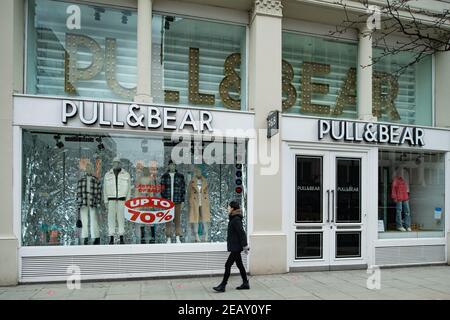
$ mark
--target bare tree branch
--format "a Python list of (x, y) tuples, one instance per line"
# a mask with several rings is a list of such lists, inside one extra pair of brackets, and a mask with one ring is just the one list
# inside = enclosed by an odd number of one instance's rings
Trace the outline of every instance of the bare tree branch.
[[(405, 64), (400, 66), (393, 72), (396, 76), (400, 75), (412, 66), (433, 53), (450, 51), (450, 10), (444, 10), (441, 12), (432, 12), (422, 8), (415, 8), (410, 6), (411, 0), (386, 0), (386, 4), (377, 8), (381, 14), (380, 19), (381, 29), (374, 32), (374, 47), (383, 47), (383, 52), (372, 59), (371, 65), (379, 63), (390, 56), (398, 54), (402, 52), (408, 52), (412, 54), (412, 59)], [(341, 5), (343, 9), (345, 17), (340, 26), (337, 26), (335, 31), (330, 31), (330, 35), (341, 35), (352, 29), (358, 29), (362, 24), (367, 24), (370, 18), (373, 18), (373, 11), (370, 6), (368, 0), (359, 0), (359, 3), (366, 9), (366, 13), (360, 14), (350, 13), (349, 9), (346, 3), (340, 0), (335, 2), (335, 4)], [(393, 41), (394, 36), (402, 36), (402, 40)], [(427, 16), (427, 22), (423, 21), (418, 17)]]

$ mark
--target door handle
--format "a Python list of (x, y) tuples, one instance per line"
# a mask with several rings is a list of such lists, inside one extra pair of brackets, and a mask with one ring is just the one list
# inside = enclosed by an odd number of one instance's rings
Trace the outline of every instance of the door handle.
[(331, 222), (334, 223), (335, 215), (335, 199), (334, 190), (331, 190), (332, 196), (332, 217)]
[(331, 222), (330, 221), (330, 190), (327, 190), (327, 223)]

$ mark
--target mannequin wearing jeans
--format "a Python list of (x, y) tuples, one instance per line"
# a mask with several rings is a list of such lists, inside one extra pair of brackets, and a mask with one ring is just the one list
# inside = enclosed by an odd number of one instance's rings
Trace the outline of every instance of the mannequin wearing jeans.
[(160, 182), (162, 188), (161, 197), (167, 199), (171, 200), (175, 205), (175, 212), (174, 221), (166, 223), (166, 233), (167, 243), (171, 243), (171, 238), (173, 231), (173, 224), (175, 224), (176, 240), (177, 243), (181, 243), (180, 237), (182, 232), (181, 223), (181, 217), (182, 205), (185, 199), (185, 191), (186, 189), (184, 175), (180, 173), (176, 170), (176, 166), (171, 159), (168, 164), (168, 170), (161, 178), (161, 184)]
[[(411, 231), (411, 222), (409, 202), (409, 187), (402, 174), (400, 173), (394, 177), (391, 188), (391, 196), (396, 204), (396, 226), (397, 230), (404, 232), (405, 231)], [(402, 219), (402, 214), (404, 214), (404, 219)]]
[(130, 198), (131, 186), (131, 178), (129, 173), (122, 168), (120, 159), (116, 157), (113, 161), (113, 168), (105, 175), (103, 184), (104, 190), (104, 202), (108, 210), (108, 227), (110, 239), (109, 244), (114, 244), (114, 237), (116, 230), (116, 222), (118, 226), (118, 233), (120, 237), (120, 244), (125, 244), (123, 236), (125, 231), (124, 228), (124, 204), (126, 200)]
[(77, 199), (82, 225), (82, 237), (84, 240), (84, 244), (88, 245), (89, 231), (90, 229), (91, 238), (95, 239), (93, 243), (95, 245), (100, 245), (100, 239), (97, 214), (97, 208), (101, 202), (101, 190), (99, 181), (94, 175), (94, 169), (91, 163), (88, 163), (86, 167), (86, 174), (78, 181), (77, 188)]

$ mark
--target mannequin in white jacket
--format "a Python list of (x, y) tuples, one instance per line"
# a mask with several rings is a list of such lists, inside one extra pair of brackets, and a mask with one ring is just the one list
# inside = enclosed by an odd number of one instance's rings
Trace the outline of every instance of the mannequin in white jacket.
[(103, 182), (103, 187), (104, 203), (108, 210), (108, 227), (110, 239), (109, 244), (114, 244), (114, 237), (116, 230), (116, 222), (118, 226), (118, 233), (120, 237), (120, 244), (125, 244), (123, 236), (125, 231), (124, 226), (125, 219), (124, 216), (124, 202), (130, 198), (131, 188), (131, 178), (129, 173), (122, 168), (120, 158), (116, 157), (112, 162), (113, 168), (106, 173)]

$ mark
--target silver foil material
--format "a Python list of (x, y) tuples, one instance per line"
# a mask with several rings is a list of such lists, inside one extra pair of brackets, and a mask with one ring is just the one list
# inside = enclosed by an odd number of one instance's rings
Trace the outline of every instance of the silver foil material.
[[(82, 245), (81, 230), (75, 226), (79, 216), (76, 201), (77, 182), (82, 173), (80, 169), (80, 158), (88, 159), (94, 164), (98, 161), (101, 165), (100, 182), (111, 166), (111, 161), (118, 153), (118, 145), (126, 143), (135, 145), (135, 152), (128, 158), (122, 154), (122, 167), (131, 174), (133, 187), (137, 178), (136, 157), (148, 162), (160, 156), (152, 153), (151, 149), (144, 153), (141, 149), (140, 140), (135, 136), (101, 136), (105, 149), (97, 150), (97, 142), (84, 142), (64, 141), (66, 135), (61, 134), (60, 139), (65, 145), (61, 148), (56, 147), (55, 133), (32, 132), (24, 130), (23, 137), (23, 172), (22, 211), (22, 238), (24, 246), (61, 245)], [(226, 242), (228, 218), (226, 207), (231, 200), (239, 200), (243, 206), (245, 229), (247, 224), (246, 211), (247, 190), (246, 186), (247, 174), (246, 165), (242, 167), (243, 194), (235, 193), (236, 169), (235, 164), (201, 164), (201, 169), (209, 185), (209, 195), (211, 215), (209, 242)], [(125, 243), (141, 243), (141, 225), (125, 221)], [(102, 204), (98, 211), (98, 220), (102, 245), (109, 243), (106, 208)], [(195, 238), (188, 223), (188, 204), (184, 203), (182, 210), (182, 242), (194, 242)], [(164, 165), (159, 160), (158, 179), (167, 171), (167, 163), (170, 159), (171, 147), (164, 145)], [(193, 175), (193, 165), (179, 164), (176, 169), (185, 176), (186, 188)], [(156, 243), (166, 243), (165, 224), (155, 226)], [(146, 244), (151, 234), (151, 226), (145, 226)], [(52, 237), (57, 243), (49, 243)], [(160, 153), (160, 149), (153, 152)]]

